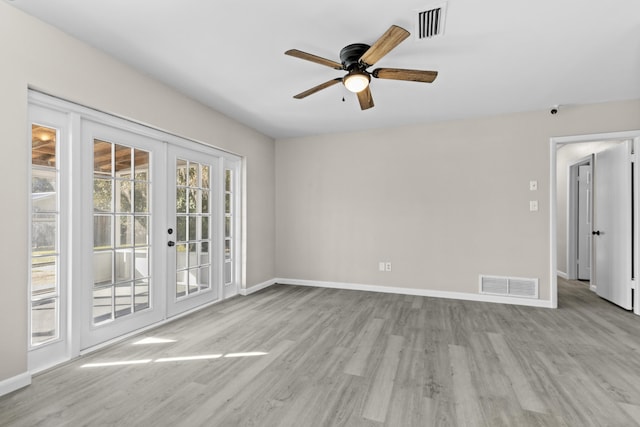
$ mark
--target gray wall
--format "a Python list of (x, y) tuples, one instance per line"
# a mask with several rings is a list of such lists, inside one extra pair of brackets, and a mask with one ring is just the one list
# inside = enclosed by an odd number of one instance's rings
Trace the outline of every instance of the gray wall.
[[(355, 133), (327, 135), (276, 141), (276, 198), (277, 273), (280, 278), (363, 284), (477, 294), (479, 274), (540, 278), (540, 299), (550, 300), (550, 137), (640, 129), (640, 100), (621, 102), (569, 107), (554, 116), (545, 111), (522, 113), (471, 120), (447, 122)], [(378, 261), (392, 261), (394, 270), (389, 273), (378, 271)], [(529, 200), (539, 200), (539, 212), (529, 212)], [(538, 180), (538, 191), (529, 191), (529, 180)]]
[(247, 188), (247, 287), (272, 279), (275, 275), (274, 240), (275, 213), (274, 202), (274, 144), (273, 140), (198, 103), (116, 61), (110, 57), (45, 24), (26, 15), (4, 2), (0, 2), (0, 55), (2, 59), (0, 70), (0, 116), (2, 120), (0, 183), (0, 198), (4, 206), (0, 228), (5, 243), (0, 249), (0, 267), (2, 273), (0, 310), (0, 381), (22, 374), (27, 370), (27, 299), (28, 273), (27, 210), (30, 187), (27, 181), (29, 161), (27, 114), (27, 88), (32, 87), (71, 101), (138, 121), (166, 131), (214, 145), (246, 157), (248, 167)]

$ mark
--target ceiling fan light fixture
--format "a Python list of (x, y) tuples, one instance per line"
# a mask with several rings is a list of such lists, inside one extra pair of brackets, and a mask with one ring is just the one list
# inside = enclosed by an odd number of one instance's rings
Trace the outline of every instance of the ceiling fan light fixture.
[(367, 88), (369, 84), (371, 79), (369, 74), (363, 71), (357, 70), (352, 70), (348, 75), (344, 77), (343, 82), (344, 86), (350, 91), (354, 93), (358, 93)]

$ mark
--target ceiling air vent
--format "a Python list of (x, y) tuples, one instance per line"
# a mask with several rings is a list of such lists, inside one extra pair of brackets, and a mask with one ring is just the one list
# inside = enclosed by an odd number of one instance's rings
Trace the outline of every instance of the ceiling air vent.
[(480, 294), (486, 294), (526, 298), (538, 298), (538, 279), (492, 276), (480, 275)]
[(442, 3), (428, 9), (427, 10), (417, 11), (417, 20), (415, 32), (417, 40), (423, 40), (442, 35), (444, 32), (444, 26), (446, 11), (446, 3)]

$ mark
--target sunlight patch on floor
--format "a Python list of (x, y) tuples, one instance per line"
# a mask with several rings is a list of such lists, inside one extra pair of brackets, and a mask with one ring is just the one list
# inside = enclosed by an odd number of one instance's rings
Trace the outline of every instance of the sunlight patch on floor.
[(144, 359), (142, 360), (122, 361), (106, 362), (92, 363), (86, 364), (81, 366), (81, 368), (104, 367), (114, 366), (131, 365), (147, 364), (153, 361), (152, 359)]
[(268, 354), (269, 353), (261, 352), (246, 352), (244, 353), (229, 353), (224, 355), (225, 358), (246, 357), (259, 356), (260, 356)]
[(150, 363), (179, 362), (205, 360), (210, 360), (224, 358), (235, 358), (250, 357), (263, 356), (268, 354), (268, 352), (239, 352), (235, 353), (195, 355), (187, 356), (167, 357), (155, 359), (147, 359), (127, 361), (100, 362), (96, 363), (90, 363), (82, 365), (81, 368), (88, 368), (105, 367), (129, 365), (137, 365)]
[(220, 354), (211, 354), (209, 355), (184, 356), (180, 357), (170, 357), (157, 359), (153, 362), (167, 362), (184, 361), (203, 360), (207, 360), (220, 358), (224, 355)]
[(133, 343), (132, 345), (140, 345), (155, 344), (172, 343), (178, 341), (173, 339), (168, 339), (153, 337), (148, 337)]

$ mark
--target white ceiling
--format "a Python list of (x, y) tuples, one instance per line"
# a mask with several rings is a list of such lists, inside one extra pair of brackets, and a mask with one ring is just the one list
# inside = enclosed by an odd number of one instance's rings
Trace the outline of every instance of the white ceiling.
[(542, 109), (558, 104), (568, 105), (640, 98), (640, 0), (448, 0), (444, 36), (424, 41), (407, 39), (375, 66), (435, 70), (440, 74), (433, 84), (374, 79), (371, 86), (376, 108), (361, 111), (356, 97), (339, 84), (298, 101), (291, 96), (345, 73), (285, 55), (286, 49), (295, 48), (339, 62), (339, 49), (353, 42), (372, 44), (393, 23), (414, 33), (415, 12), (442, 3), (436, 0), (319, 0), (314, 2), (297, 0), (100, 0), (14, 0), (9, 3), (75, 36), (213, 108), (276, 139), (324, 133), (351, 131)]

